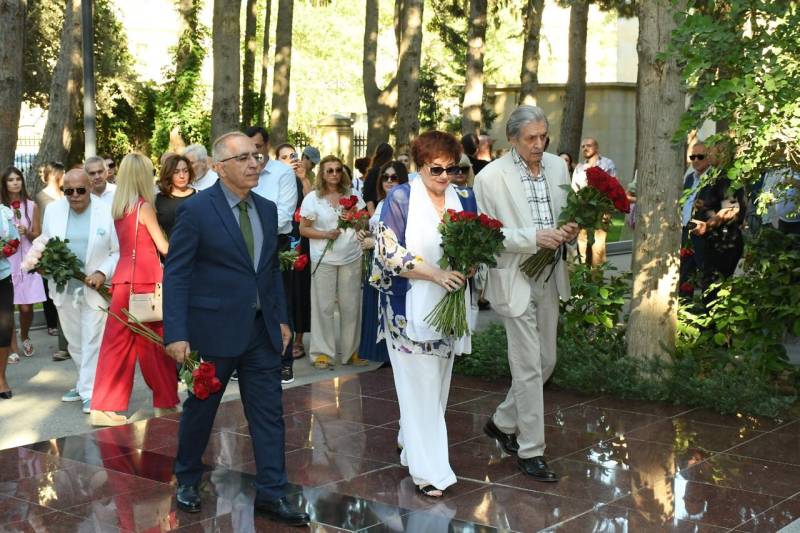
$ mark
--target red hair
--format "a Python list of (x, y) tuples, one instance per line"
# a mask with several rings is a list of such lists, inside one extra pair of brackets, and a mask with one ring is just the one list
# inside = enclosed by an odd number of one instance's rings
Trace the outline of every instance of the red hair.
[(459, 163), (462, 153), (462, 147), (459, 141), (452, 135), (448, 133), (439, 131), (429, 131), (422, 134), (415, 139), (411, 147), (411, 155), (418, 169), (427, 164), (440, 157), (445, 157), (451, 159), (455, 165)]

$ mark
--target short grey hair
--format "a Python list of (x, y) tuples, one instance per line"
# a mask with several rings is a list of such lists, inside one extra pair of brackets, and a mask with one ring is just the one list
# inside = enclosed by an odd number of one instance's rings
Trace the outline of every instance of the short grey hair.
[(212, 155), (214, 163), (218, 163), (224, 158), (229, 155), (227, 148), (227, 143), (229, 139), (240, 137), (250, 140), (250, 137), (239, 131), (232, 131), (222, 135), (215, 140), (212, 147)]
[(529, 105), (520, 105), (512, 112), (506, 124), (506, 135), (509, 140), (514, 139), (518, 137), (523, 127), (532, 122), (537, 123), (544, 122), (549, 132), (549, 122), (545, 113), (540, 107)]
[(191, 144), (185, 148), (183, 152), (183, 156), (188, 157), (192, 156), (198, 161), (204, 161), (208, 159), (208, 154), (207, 150), (205, 146), (201, 144)]
[(92, 164), (98, 163), (102, 165), (103, 169), (107, 171), (108, 169), (104, 158), (97, 156), (91, 156), (84, 161), (84, 170), (88, 175), (88, 166)]

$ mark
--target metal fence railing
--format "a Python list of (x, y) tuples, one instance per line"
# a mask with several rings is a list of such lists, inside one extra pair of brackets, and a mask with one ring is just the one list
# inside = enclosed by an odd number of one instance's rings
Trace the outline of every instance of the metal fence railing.
[(360, 158), (368, 156), (367, 151), (367, 134), (366, 130), (355, 130), (353, 133), (353, 156), (354, 160)]
[(39, 149), (41, 138), (19, 138), (17, 142), (14, 158), (14, 166), (20, 169), (29, 181), (31, 177), (29, 175), (33, 165), (34, 161)]

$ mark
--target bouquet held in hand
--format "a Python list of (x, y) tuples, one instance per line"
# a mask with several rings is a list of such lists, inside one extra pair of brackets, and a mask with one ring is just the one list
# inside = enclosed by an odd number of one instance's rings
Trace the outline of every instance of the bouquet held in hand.
[[(625, 191), (617, 179), (598, 167), (592, 167), (586, 170), (588, 185), (576, 192), (568, 185), (561, 185), (568, 193), (567, 202), (559, 218), (558, 224), (563, 225), (573, 221), (587, 231), (588, 241), (586, 250), (590, 250), (594, 240), (594, 232), (598, 229), (607, 229), (610, 221), (608, 214), (615, 210), (627, 214), (630, 210), (630, 204)], [(520, 265), (520, 269), (531, 278), (538, 279), (547, 266), (556, 262), (561, 249), (556, 250), (541, 248), (538, 252), (527, 259)]]
[(279, 265), (281, 271), (287, 271), (291, 270), (298, 271), (303, 271), (307, 266), (309, 259), (307, 254), (300, 253), (299, 244), (297, 248), (296, 248), (279, 252)]
[[(370, 215), (366, 209), (357, 210), (359, 199), (355, 194), (350, 196), (340, 198), (337, 210), (339, 216), (337, 228), (343, 231), (350, 229), (357, 231), (365, 230), (368, 228)], [(328, 239), (327, 243), (319, 260), (312, 273), (312, 275), (316, 272), (328, 251), (332, 249), (334, 244), (334, 239)]]
[[(492, 267), (497, 265), (496, 255), (504, 249), (502, 227), (502, 223), (484, 214), (479, 215), (473, 212), (447, 209), (438, 228), (441, 235), (441, 245), (443, 249), (443, 255), (439, 262), (439, 268), (450, 269), (466, 274), (482, 263)], [(469, 333), (466, 311), (465, 292), (467, 288), (466, 284), (455, 291), (447, 293), (426, 318), (427, 323), (442, 335), (459, 338)]]
[[(57, 237), (49, 238), (43, 235), (35, 238), (30, 249), (20, 266), (25, 272), (37, 271), (42, 275), (48, 277), (55, 283), (57, 291), (64, 291), (68, 282), (72, 279), (76, 280), (83, 284), (87, 277), (82, 263), (67, 246), (68, 240)], [(96, 289), (106, 300), (110, 300), (110, 292), (104, 285)]]

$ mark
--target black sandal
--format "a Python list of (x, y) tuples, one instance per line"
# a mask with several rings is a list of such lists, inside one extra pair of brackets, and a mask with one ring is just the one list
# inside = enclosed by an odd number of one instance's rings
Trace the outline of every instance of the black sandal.
[[(428, 497), (436, 498), (440, 498), (444, 496), (444, 491), (439, 489), (434, 486), (429, 484), (421, 487), (417, 486), (418, 491), (424, 495)], [(439, 494), (434, 494), (434, 492), (439, 492)]]

